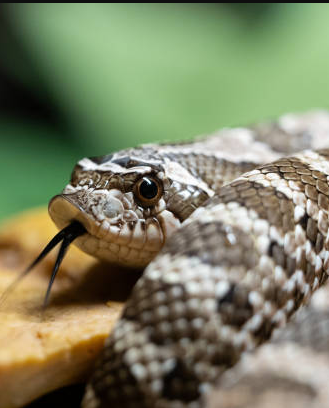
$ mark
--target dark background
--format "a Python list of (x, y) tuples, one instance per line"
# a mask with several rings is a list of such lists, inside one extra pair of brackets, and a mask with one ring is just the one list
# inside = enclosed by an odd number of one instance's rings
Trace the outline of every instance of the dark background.
[(47, 203), (50, 197), (59, 192), (68, 180), (72, 167), (79, 158), (108, 153), (113, 150), (152, 141), (178, 140), (213, 131), (224, 126), (235, 126), (275, 117), (282, 113), (329, 106), (329, 4), (233, 4), (211, 4), (1, 4), (0, 9), (0, 169), (1, 185), (0, 218), (32, 206)]

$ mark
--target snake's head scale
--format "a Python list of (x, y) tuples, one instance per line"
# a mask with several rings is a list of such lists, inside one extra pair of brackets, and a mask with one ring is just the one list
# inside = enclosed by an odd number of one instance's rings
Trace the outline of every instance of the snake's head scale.
[(83, 251), (111, 263), (137, 267), (145, 267), (161, 249), (167, 239), (196, 208), (213, 194), (212, 190), (197, 177), (193, 176), (185, 167), (154, 148), (144, 147), (124, 150), (110, 155), (83, 159), (78, 162), (73, 171), (70, 183), (66, 186), (61, 194), (54, 197), (49, 204), (49, 214), (59, 229), (63, 229), (76, 220), (88, 231), (74, 241)]

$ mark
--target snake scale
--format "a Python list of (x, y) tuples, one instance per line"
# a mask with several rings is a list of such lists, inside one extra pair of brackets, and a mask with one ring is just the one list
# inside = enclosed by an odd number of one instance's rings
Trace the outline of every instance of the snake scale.
[[(154, 408), (203, 407), (214, 384), (236, 369), (238, 376), (252, 366), (234, 368), (240, 358), (270, 339), (274, 329), (283, 327), (289, 319), (327, 279), (329, 271), (329, 148), (329, 115), (322, 110), (298, 115), (288, 114), (273, 122), (246, 128), (224, 129), (212, 135), (189, 142), (173, 144), (149, 144), (100, 157), (84, 158), (74, 168), (70, 182), (60, 195), (54, 197), (49, 206), (50, 216), (61, 230), (76, 222), (84, 229), (68, 238), (86, 252), (111, 263), (146, 269), (134, 288), (121, 317), (107, 341), (88, 384), (82, 404), (83, 408), (129, 407)], [(312, 316), (292, 323), (298, 328), (284, 331), (299, 340), (304, 338), (303, 332), (314, 333), (317, 319)], [(239, 407), (248, 405), (227, 403), (224, 383), (216, 406)]]

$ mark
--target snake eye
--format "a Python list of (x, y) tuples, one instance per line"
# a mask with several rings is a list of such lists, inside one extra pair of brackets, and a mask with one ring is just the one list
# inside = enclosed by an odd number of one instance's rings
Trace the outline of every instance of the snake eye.
[(135, 187), (134, 193), (141, 203), (147, 206), (153, 205), (159, 200), (162, 193), (162, 187), (160, 183), (156, 179), (147, 177), (142, 177), (137, 183)]

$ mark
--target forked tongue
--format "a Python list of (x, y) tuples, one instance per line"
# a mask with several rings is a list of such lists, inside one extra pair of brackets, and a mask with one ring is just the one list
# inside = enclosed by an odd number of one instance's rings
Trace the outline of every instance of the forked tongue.
[(8, 296), (16, 287), (19, 282), (42, 260), (56, 245), (62, 241), (57, 257), (51, 276), (46, 293), (43, 304), (43, 309), (48, 305), (51, 288), (56, 276), (57, 272), (62, 261), (70, 244), (78, 237), (84, 234), (86, 230), (82, 224), (78, 221), (74, 221), (56, 234), (53, 238), (46, 246), (35, 260), (31, 264), (28, 268), (23, 271), (9, 286), (3, 293), (0, 297), (0, 306), (5, 300)]

